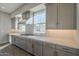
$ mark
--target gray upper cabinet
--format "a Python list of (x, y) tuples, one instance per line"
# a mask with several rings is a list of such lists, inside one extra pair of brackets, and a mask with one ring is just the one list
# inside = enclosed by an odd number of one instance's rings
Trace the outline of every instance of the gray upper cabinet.
[(72, 3), (67, 3), (63, 4), (65, 3), (62, 3), (58, 4), (50, 4), (46, 5), (46, 9), (47, 17), (46, 15), (47, 19), (47, 29), (76, 29), (76, 5)]
[(63, 4), (58, 4), (58, 29), (75, 29), (76, 27), (76, 9), (75, 11), (76, 7), (75, 4), (69, 3), (65, 3), (67, 4), (61, 3)]
[(57, 27), (56, 23), (57, 25), (57, 4), (47, 4), (46, 7), (46, 18), (47, 26), (46, 24), (47, 28), (48, 29), (56, 29)]

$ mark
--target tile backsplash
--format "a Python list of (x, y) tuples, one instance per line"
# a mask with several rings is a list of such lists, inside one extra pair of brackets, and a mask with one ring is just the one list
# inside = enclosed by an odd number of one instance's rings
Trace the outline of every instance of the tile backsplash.
[(75, 30), (47, 30), (47, 34), (45, 34), (49, 37), (58, 38), (70, 39), (74, 39), (75, 37)]
[(75, 33), (75, 38), (77, 41), (78, 43), (79, 41), (79, 30), (76, 30)]

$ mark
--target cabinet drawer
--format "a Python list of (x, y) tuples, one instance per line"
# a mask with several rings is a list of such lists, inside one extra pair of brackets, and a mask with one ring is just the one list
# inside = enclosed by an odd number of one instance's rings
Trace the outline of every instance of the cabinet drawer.
[(68, 52), (79, 54), (79, 49), (77, 49), (69, 47), (58, 45), (56, 45), (56, 49), (57, 49)]
[(55, 51), (57, 52), (57, 56), (77, 56), (77, 54), (64, 51), (60, 50)]
[(32, 40), (33, 44), (37, 44), (42, 46), (43, 42), (39, 40), (33, 40), (33, 42)]
[(55, 48), (55, 44), (50, 43), (46, 42), (45, 42), (42, 44), (51, 48)]

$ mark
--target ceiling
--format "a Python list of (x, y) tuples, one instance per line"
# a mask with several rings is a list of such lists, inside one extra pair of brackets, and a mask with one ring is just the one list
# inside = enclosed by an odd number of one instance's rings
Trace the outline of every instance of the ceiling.
[(11, 13), (24, 4), (25, 3), (0, 3), (0, 11), (8, 13)]

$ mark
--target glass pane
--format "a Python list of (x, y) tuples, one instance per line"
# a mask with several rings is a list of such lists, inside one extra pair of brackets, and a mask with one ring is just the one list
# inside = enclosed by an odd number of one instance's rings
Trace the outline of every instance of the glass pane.
[(19, 31), (21, 32), (25, 32), (25, 25), (23, 24), (19, 24)]
[(40, 15), (36, 15), (35, 17), (34, 15), (34, 24), (40, 23)]
[(47, 22), (46, 21), (45, 16), (45, 11), (43, 10), (41, 11), (35, 12), (34, 15), (34, 24), (43, 23)]
[(35, 24), (34, 29), (34, 33), (45, 33), (46, 31), (46, 25), (44, 24)]
[(45, 16), (45, 14), (44, 13), (40, 15), (40, 19), (41, 17), (40, 22), (41, 23), (46, 23)]
[(40, 24), (40, 31), (41, 33), (45, 33), (46, 32), (46, 28), (45, 24)]
[(32, 17), (30, 18), (26, 21), (26, 24), (33, 24), (33, 18)]
[(42, 11), (35, 12), (34, 15), (34, 33), (45, 33), (46, 31), (46, 19), (45, 10), (40, 10)]
[(40, 28), (39, 24), (38, 24), (34, 26), (34, 33), (39, 33), (40, 32)]

